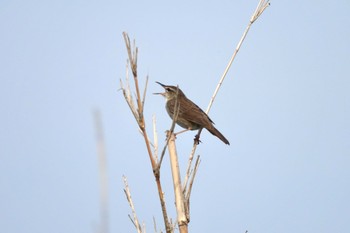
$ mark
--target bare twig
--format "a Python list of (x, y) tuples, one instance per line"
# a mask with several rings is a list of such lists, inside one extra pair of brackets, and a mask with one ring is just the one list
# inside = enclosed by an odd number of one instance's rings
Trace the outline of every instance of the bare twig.
[(192, 164), (195, 152), (195, 148), (197, 147), (193, 147), (188, 160), (188, 163), (186, 171), (186, 175), (184, 179), (183, 190), (186, 190), (188, 181), (190, 177), (192, 169)]
[(260, 0), (258, 5), (250, 20), (252, 24), (253, 23), (258, 19), (258, 18), (270, 4), (269, 1), (270, 0), (265, 1), (267, 0)]
[(153, 140), (154, 146), (153, 144), (154, 150), (154, 155), (155, 159), (159, 164), (158, 155), (158, 138), (157, 134), (158, 135), (156, 127), (156, 118), (154, 114), (152, 119), (153, 123)]
[(127, 65), (126, 80), (126, 84), (125, 88), (121, 79), (120, 82), (120, 83), (123, 94), (126, 101), (129, 106), (129, 107), (132, 112), (135, 118), (137, 122), (139, 118), (138, 112), (134, 104), (134, 102), (132, 96), (130, 92), (129, 78), (128, 71), (128, 62)]
[(125, 194), (129, 204), (132, 211), (132, 213), (133, 217), (131, 218), (130, 214), (129, 217), (133, 224), (137, 230), (138, 233), (142, 233), (142, 229), (140, 224), (139, 223), (136, 213), (134, 205), (132, 199), (130, 190), (127, 182), (127, 178), (124, 176), (123, 175), (123, 180), (125, 188), (124, 191)]
[(142, 101), (142, 111), (144, 109), (145, 99), (147, 90), (148, 82), (149, 77), (147, 75), (146, 79), (145, 88), (144, 89)]
[[(226, 68), (225, 69), (223, 74), (219, 81), (213, 94), (211, 98), (208, 106), (206, 112), (208, 114), (214, 101), (219, 90), (231, 66), (235, 58), (241, 47), (241, 46), (249, 31), (251, 26), (259, 17), (269, 5), (270, 5), (269, 0), (260, 0), (256, 9), (251, 17), (249, 22), (239, 42)], [(195, 151), (198, 144), (194, 143), (193, 147), (193, 151)], [(201, 128), (198, 132), (198, 138), (202, 131), (202, 130)]]
[(123, 34), (125, 42), (127, 49), (129, 60), (130, 58), (131, 67), (133, 74), (134, 77), (137, 77), (137, 61), (138, 49), (135, 45), (135, 40), (132, 48), (131, 49), (130, 40), (126, 32), (123, 32)]
[(156, 221), (154, 217), (153, 218), (154, 232), (157, 233), (158, 230), (157, 229)]
[(269, 1), (261, 0), (260, 0), (257, 7), (252, 16), (237, 46), (226, 68), (225, 69), (223, 74), (215, 90), (213, 95), (207, 108), (206, 113), (210, 113), (209, 112), (218, 92), (230, 68), (236, 56), (240, 49), (242, 44), (248, 33), (251, 26), (259, 17), (263, 12), (269, 5)]
[(190, 196), (194, 180), (200, 163), (200, 156), (197, 156), (196, 162), (194, 166), (192, 175), (190, 181), (188, 188), (186, 191), (185, 195), (186, 199), (190, 200)]
[(192, 175), (190, 181), (189, 185), (187, 186), (186, 184), (186, 189), (183, 190), (185, 197), (185, 210), (186, 216), (188, 220), (189, 223), (190, 219), (190, 198), (193, 185), (196, 174), (200, 163), (200, 156), (197, 156), (196, 162), (194, 166)]
[(140, 127), (144, 127), (143, 123), (145, 122), (142, 120), (143, 116), (143, 108), (141, 100), (138, 82), (137, 67), (138, 48), (135, 45), (135, 40), (132, 48), (131, 49), (130, 40), (127, 34), (127, 33), (124, 32), (123, 34), (127, 49), (130, 63), (132, 72), (133, 74), (135, 87), (136, 91), (137, 99), (138, 110), (139, 116), (138, 114), (139, 119), (139, 123)]

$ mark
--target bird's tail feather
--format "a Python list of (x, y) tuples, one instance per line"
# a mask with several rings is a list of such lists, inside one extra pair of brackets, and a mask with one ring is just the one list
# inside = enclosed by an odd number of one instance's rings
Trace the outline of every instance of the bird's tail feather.
[(217, 137), (226, 144), (229, 145), (230, 145), (229, 141), (213, 126), (212, 128), (208, 129), (208, 131)]

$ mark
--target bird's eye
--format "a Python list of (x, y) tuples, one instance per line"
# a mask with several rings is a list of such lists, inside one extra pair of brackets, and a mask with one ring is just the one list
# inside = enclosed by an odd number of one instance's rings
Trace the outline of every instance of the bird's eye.
[(169, 92), (173, 90), (170, 88), (166, 88), (166, 92), (167, 91)]

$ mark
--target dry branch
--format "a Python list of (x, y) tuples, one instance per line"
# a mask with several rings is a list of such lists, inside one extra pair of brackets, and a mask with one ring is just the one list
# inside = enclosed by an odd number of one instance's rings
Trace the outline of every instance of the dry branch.
[(175, 197), (175, 203), (177, 215), (177, 222), (179, 227), (180, 233), (187, 233), (188, 231), (188, 221), (189, 223), (186, 213), (186, 204), (184, 195), (181, 183), (180, 172), (180, 171), (176, 149), (175, 140), (175, 136), (171, 131), (170, 133), (168, 143), (168, 147), (170, 159), (172, 173), (174, 189)]
[(127, 182), (127, 178), (124, 176), (123, 175), (123, 180), (125, 188), (124, 191), (125, 194), (129, 204), (132, 211), (132, 212), (133, 217), (129, 216), (130, 219), (137, 230), (138, 233), (142, 233), (142, 229), (140, 224), (139, 223), (135, 209), (132, 199), (130, 190)]
[(138, 49), (135, 45), (135, 40), (132, 48), (131, 46), (130, 39), (125, 31), (123, 34), (128, 54), (130, 66), (134, 78), (134, 82), (136, 93), (136, 104), (135, 104), (131, 95), (131, 91), (130, 86), (128, 82), (129, 79), (128, 74), (128, 69), (126, 79), (127, 83), (125, 88), (121, 81), (121, 87), (123, 91), (124, 96), (136, 120), (140, 130), (143, 136), (149, 157), (156, 182), (157, 188), (162, 210), (165, 227), (167, 233), (172, 233), (172, 228), (169, 222), (164, 198), (164, 194), (162, 190), (162, 186), (160, 180), (160, 172), (158, 163), (155, 157), (152, 152), (151, 147), (151, 143), (147, 135), (146, 126), (144, 117), (143, 112), (145, 100), (145, 94), (148, 81), (148, 77), (146, 80), (145, 89), (141, 100), (141, 95), (139, 87), (137, 72), (137, 61)]

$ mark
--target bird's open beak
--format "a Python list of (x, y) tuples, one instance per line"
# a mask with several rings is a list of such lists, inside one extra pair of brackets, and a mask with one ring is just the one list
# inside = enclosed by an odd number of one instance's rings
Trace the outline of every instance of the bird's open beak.
[[(152, 93), (156, 95), (161, 95), (165, 97), (165, 93)], [(164, 89), (166, 85), (163, 84), (159, 82), (155, 82), (160, 85), (161, 85)]]
[(155, 95), (160, 95), (165, 96), (165, 93), (152, 93)]
[(167, 86), (161, 83), (156, 81), (156, 83), (160, 85), (164, 88)]

